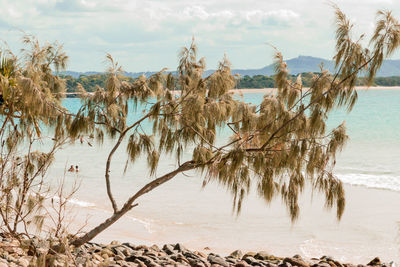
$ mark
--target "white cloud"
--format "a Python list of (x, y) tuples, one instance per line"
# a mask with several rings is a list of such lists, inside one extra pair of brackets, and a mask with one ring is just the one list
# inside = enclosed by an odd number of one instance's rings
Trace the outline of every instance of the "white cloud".
[(289, 22), (296, 19), (300, 17), (297, 13), (291, 10), (285, 9), (281, 9), (279, 10), (264, 11), (258, 10), (254, 10), (248, 11), (245, 13), (245, 17), (248, 21), (253, 22), (261, 23), (270, 19), (271, 19), (277, 22)]
[(185, 7), (182, 14), (188, 18), (198, 18), (202, 20), (205, 20), (209, 18), (210, 16), (211, 15), (207, 12), (206, 12), (204, 8), (200, 6), (195, 6), (191, 7)]
[[(21, 29), (37, 35), (42, 40), (65, 42), (66, 51), (71, 57), (71, 69), (82, 70), (101, 70), (103, 66), (99, 64), (106, 52), (113, 52), (117, 55), (125, 55), (119, 61), (124, 64), (125, 69), (132, 71), (159, 69), (165, 66), (174, 67), (176, 63), (176, 51), (194, 35), (198, 41), (200, 50), (207, 58), (210, 66), (214, 66), (219, 58), (226, 52), (236, 67), (246, 68), (251, 67), (259, 67), (270, 63), (271, 50), (263, 43), (268, 42), (280, 48), (286, 57), (293, 57), (301, 54), (326, 57), (332, 56), (334, 32), (332, 8), (326, 2), (318, 0), (270, 0), (266, 1), (252, 0), (185, 0), (25, 0), (0, 0), (0, 32), (11, 47), (20, 47), (10, 30)], [(375, 18), (376, 9), (381, 8), (400, 10), (400, 2), (391, 0), (366, 0), (361, 6), (357, 0), (337, 0), (338, 5), (357, 23), (356, 31), (371, 33), (371, 23)]]

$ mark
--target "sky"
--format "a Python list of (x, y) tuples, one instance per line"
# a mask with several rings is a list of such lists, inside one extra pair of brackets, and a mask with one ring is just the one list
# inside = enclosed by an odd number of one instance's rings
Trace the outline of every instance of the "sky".
[[(63, 44), (69, 59), (68, 70), (79, 71), (103, 71), (108, 67), (105, 59), (106, 53), (110, 53), (122, 66), (124, 70), (132, 72), (160, 70), (165, 67), (172, 70), (177, 69), (178, 53), (183, 46), (188, 46), (193, 36), (199, 48), (199, 56), (205, 57), (208, 69), (214, 69), (226, 53), (234, 68), (246, 69), (263, 67), (271, 63), (274, 52), (269, 43), (281, 51), (285, 59), (306, 55), (330, 59), (334, 54), (334, 13), (329, 1), (320, 0), (189, 0), (18, 0), (0, 0), (0, 38), (15, 54), (22, 48), (21, 39), (24, 33), (33, 34), (42, 42), (58, 42)], [(395, 17), (400, 18), (400, 0), (336, 0), (335, 2), (354, 24), (354, 37), (364, 32), (368, 38), (373, 30), (377, 10), (381, 9), (392, 10)], [(398, 51), (392, 58), (400, 58)]]

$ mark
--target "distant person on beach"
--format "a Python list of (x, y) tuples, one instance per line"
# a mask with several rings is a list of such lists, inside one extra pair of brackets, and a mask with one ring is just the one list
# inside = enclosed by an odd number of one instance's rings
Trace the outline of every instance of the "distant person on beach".
[(73, 165), (72, 164), (68, 170), (68, 172), (74, 172), (75, 170)]
[(79, 168), (77, 164), (75, 167), (75, 171), (78, 172), (79, 172)]

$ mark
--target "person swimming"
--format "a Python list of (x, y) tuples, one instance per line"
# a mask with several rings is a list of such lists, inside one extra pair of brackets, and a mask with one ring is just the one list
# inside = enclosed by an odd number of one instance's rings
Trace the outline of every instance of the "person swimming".
[(75, 170), (73, 165), (72, 164), (68, 170), (68, 172), (74, 172)]

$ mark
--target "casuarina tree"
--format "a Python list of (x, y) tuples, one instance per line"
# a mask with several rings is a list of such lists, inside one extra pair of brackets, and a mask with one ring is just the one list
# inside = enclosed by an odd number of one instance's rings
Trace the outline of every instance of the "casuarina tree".
[[(108, 197), (114, 213), (101, 224), (74, 240), (75, 245), (82, 245), (106, 229), (137, 205), (140, 197), (174, 178), (177, 174), (190, 170), (195, 170), (202, 174), (206, 182), (216, 180), (233, 194), (233, 204), (236, 211), (240, 212), (242, 202), (252, 187), (256, 188), (259, 196), (268, 202), (279, 195), (283, 200), (293, 221), (299, 216), (298, 197), (307, 183), (325, 196), (327, 207), (335, 207), (338, 219), (342, 216), (345, 206), (345, 193), (341, 182), (332, 172), (337, 154), (344, 146), (348, 138), (344, 123), (329, 131), (326, 123), (330, 112), (337, 108), (352, 109), (357, 99), (356, 82), (358, 75), (363, 74), (372, 82), (384, 59), (391, 55), (400, 44), (400, 25), (390, 12), (378, 11), (376, 28), (367, 48), (362, 45), (363, 36), (353, 41), (351, 33), (352, 25), (343, 13), (335, 5), (336, 25), (336, 53), (334, 57), (336, 72), (330, 73), (321, 66), (320, 73), (314, 74), (309, 88), (303, 88), (300, 77), (295, 81), (288, 80), (288, 69), (280, 52), (275, 53), (276, 92), (265, 95), (260, 105), (254, 105), (233, 97), (230, 90), (234, 88), (236, 80), (231, 71), (229, 61), (224, 57), (214, 74), (204, 77), (205, 61), (197, 58), (197, 46), (193, 43), (187, 48), (183, 48), (179, 56), (179, 64), (176, 73), (159, 72), (147, 78), (142, 76), (131, 83), (121, 80), (121, 67), (108, 55), (111, 66), (105, 88), (98, 88), (92, 95), (81, 89), (83, 104), (69, 128), (69, 134), (74, 138), (87, 134), (101, 140), (108, 137), (115, 141), (107, 159), (104, 178)], [(132, 195), (121, 206), (117, 205), (112, 188), (113, 179), (111, 175), (113, 156), (118, 149), (125, 150), (132, 165), (139, 156), (147, 158), (149, 172), (153, 179)], [(169, 159), (175, 163), (175, 169), (158, 177), (153, 177), (162, 155), (170, 155)], [(222, 145), (216, 145), (217, 131), (222, 128), (231, 130), (231, 139)], [(131, 105), (141, 108), (145, 106), (141, 117), (132, 123), (127, 119)], [(142, 128), (144, 122), (150, 122), (153, 126), (150, 133)], [(183, 151), (191, 154), (191, 158), (184, 160)]]
[[(22, 234), (30, 236), (32, 224), (41, 229), (46, 213), (42, 208), (48, 189), (44, 181), (45, 175), (54, 158), (55, 153), (66, 143), (69, 138), (66, 128), (72, 118), (61, 105), (61, 100), (64, 95), (65, 81), (53, 73), (65, 68), (67, 57), (59, 44), (50, 44), (40, 45), (37, 39), (31, 36), (25, 36), (23, 42), (29, 47), (18, 57), (6, 49), (0, 50), (0, 154), (0, 216), (3, 221), (0, 225), (2, 232), (18, 237)], [(48, 143), (47, 150), (38, 151), (38, 145), (44, 142)]]

